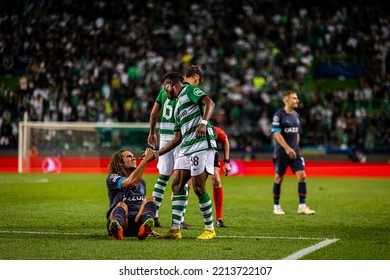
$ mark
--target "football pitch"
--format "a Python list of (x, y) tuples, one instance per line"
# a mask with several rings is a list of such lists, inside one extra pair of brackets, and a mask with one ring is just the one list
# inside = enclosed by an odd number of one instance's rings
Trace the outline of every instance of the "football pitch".
[[(272, 211), (272, 177), (231, 176), (222, 178), (224, 193), (224, 221), (228, 228), (216, 228), (218, 239), (200, 242), (195, 238), (202, 232), (203, 224), (196, 197), (191, 189), (186, 216), (186, 222), (193, 227), (188, 230), (182, 230), (183, 240), (163, 240), (150, 237), (141, 242), (134, 237), (128, 237), (121, 241), (115, 241), (107, 235), (105, 227), (105, 214), (108, 208), (105, 174), (30, 174), (0, 173), (0, 259), (5, 260), (206, 260), (283, 260), (292, 259), (315, 260), (390, 260), (390, 178), (359, 178), (315, 177), (307, 179), (308, 193), (307, 205), (318, 212), (314, 216), (297, 215), (297, 185), (295, 177), (286, 177), (283, 183), (281, 204), (287, 215), (274, 215)], [(170, 219), (170, 187), (168, 187), (159, 216), (164, 228), (155, 229), (163, 233), (169, 229)], [(157, 177), (156, 175), (145, 175), (149, 196)], [(212, 198), (212, 188), (208, 180), (208, 192)]]

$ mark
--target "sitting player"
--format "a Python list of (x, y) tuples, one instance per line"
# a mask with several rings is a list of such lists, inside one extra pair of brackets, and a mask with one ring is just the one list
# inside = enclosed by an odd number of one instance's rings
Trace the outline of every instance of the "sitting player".
[(146, 183), (142, 178), (145, 167), (153, 154), (152, 150), (148, 148), (145, 152), (143, 159), (137, 168), (136, 158), (130, 151), (124, 150), (117, 152), (112, 156), (108, 169), (109, 174), (106, 180), (107, 185), (110, 208), (107, 214), (107, 227), (109, 234), (116, 240), (121, 240), (126, 236), (137, 236), (138, 240), (143, 240), (150, 234), (159, 235), (153, 231), (154, 225), (154, 218), (156, 210), (156, 205), (153, 197), (144, 198), (146, 191)]

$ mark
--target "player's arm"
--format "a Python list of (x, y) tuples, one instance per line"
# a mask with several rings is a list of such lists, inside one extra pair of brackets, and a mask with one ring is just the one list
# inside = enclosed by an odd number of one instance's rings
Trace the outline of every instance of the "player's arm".
[(134, 171), (126, 178), (122, 181), (122, 188), (129, 188), (133, 187), (140, 181), (142, 177), (147, 164), (153, 156), (153, 150), (149, 148), (147, 148), (143, 154), (143, 157), (140, 163)]
[(296, 154), (294, 150), (289, 146), (280, 132), (274, 131), (276, 132), (273, 132), (275, 140), (284, 148), (288, 156), (292, 158), (296, 158)]
[(222, 150), (223, 148), (224, 158), (224, 169), (225, 175), (226, 177), (231, 170), (230, 159), (230, 144), (227, 135), (225, 141), (221, 142)]
[(203, 96), (200, 101), (202, 105), (206, 106), (205, 107), (205, 110), (203, 115), (203, 119), (209, 121), (212, 116), (215, 105), (215, 104), (210, 97), (206, 96)]
[[(202, 117), (202, 121), (204, 120), (208, 122), (212, 116), (215, 105), (215, 103), (207, 96), (203, 96), (200, 100), (199, 102), (204, 106), (204, 112)], [(208, 124), (200, 124), (197, 129), (195, 133), (196, 137), (198, 138), (202, 138), (206, 135), (207, 125)]]
[(151, 112), (150, 115), (150, 119), (149, 123), (150, 125), (150, 129), (148, 137), (148, 145), (149, 145), (154, 148), (156, 147), (157, 142), (156, 127), (160, 110), (161, 110), (161, 106), (159, 103), (155, 102)]
[(157, 151), (154, 151), (152, 157), (150, 158), (150, 162), (151, 161), (157, 158), (161, 155), (163, 155), (168, 152), (172, 150), (178, 146), (181, 143), (182, 139), (181, 132), (179, 131), (175, 131), (174, 134), (174, 138), (170, 141), (164, 145), (165, 146), (161, 148)]

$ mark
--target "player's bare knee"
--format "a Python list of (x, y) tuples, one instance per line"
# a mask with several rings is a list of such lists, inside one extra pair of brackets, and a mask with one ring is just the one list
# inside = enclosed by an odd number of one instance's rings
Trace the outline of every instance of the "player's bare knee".
[(213, 188), (217, 188), (221, 187), (221, 181), (219, 180), (213, 179), (212, 182), (212, 186)]
[(281, 184), (284, 178), (284, 176), (275, 175), (274, 182), (278, 184)]
[(306, 180), (306, 175), (304, 174), (300, 174), (298, 177), (298, 181), (301, 182), (305, 182)]
[(200, 188), (195, 189), (194, 187), (194, 191), (197, 196), (201, 196), (205, 194), (206, 192), (206, 190), (201, 188)]
[(306, 180), (306, 173), (303, 171), (298, 171), (296, 174), (297, 178), (299, 182), (305, 182)]
[(185, 190), (185, 184), (182, 184), (178, 183), (176, 184), (172, 184), (172, 192), (177, 193), (177, 192), (181, 192)]
[(121, 207), (125, 209), (127, 209), (128, 208), (126, 204), (127, 203), (120, 201), (122, 202), (117, 202), (119, 203), (115, 206), (117, 207)]
[(172, 183), (172, 192), (175, 193), (180, 191), (180, 185), (176, 184), (178, 185), (173, 185)]
[(154, 202), (155, 200), (155, 198), (151, 196), (152, 197), (149, 197), (145, 198), (145, 202)]

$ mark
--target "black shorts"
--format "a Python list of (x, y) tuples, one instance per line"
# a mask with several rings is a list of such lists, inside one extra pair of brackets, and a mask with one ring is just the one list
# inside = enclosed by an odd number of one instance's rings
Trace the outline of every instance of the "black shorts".
[(215, 154), (214, 167), (216, 168), (220, 168), (219, 158), (218, 151), (216, 151)]
[(305, 166), (304, 159), (301, 155), (296, 155), (298, 156), (294, 159), (290, 158), (287, 154), (283, 153), (279, 153), (281, 154), (275, 154), (273, 157), (273, 161), (275, 172), (280, 176), (284, 176), (288, 167), (290, 167), (293, 173), (297, 171), (305, 170)]

